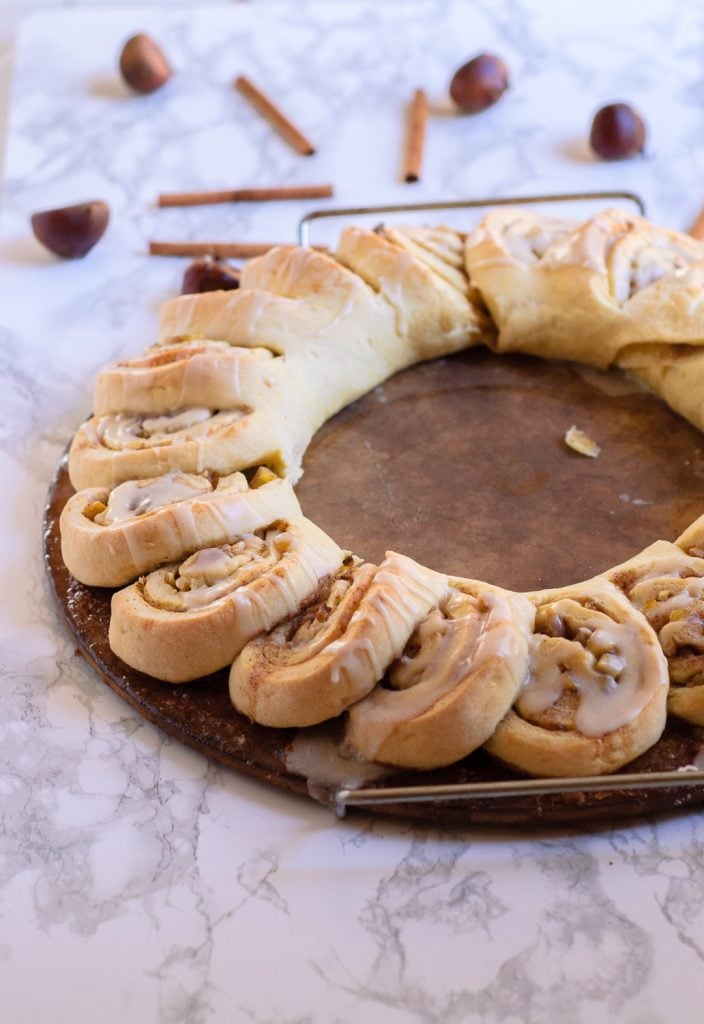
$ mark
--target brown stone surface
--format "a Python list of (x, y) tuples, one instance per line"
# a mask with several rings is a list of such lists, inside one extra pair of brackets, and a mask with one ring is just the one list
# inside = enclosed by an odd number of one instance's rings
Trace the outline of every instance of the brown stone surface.
[[(296, 490), (306, 513), (342, 545), (371, 560), (380, 560), (386, 548), (393, 547), (440, 571), (482, 579), (516, 590), (566, 585), (599, 573), (636, 553), (656, 539), (672, 540), (704, 510), (704, 436), (668, 407), (617, 372), (606, 373), (523, 356), (499, 358), (482, 348), (424, 364), (400, 374), (337, 415), (317, 433), (304, 460), (305, 473)], [(575, 423), (603, 448), (596, 460), (574, 453), (564, 443), (564, 433)]]
[[(298, 490), (305, 512), (338, 540), (368, 558), (379, 559), (387, 547), (396, 548), (437, 569), (481, 578), (518, 589), (570, 583), (607, 568), (660, 537), (671, 539), (704, 509), (704, 438), (661, 403), (616, 375), (604, 375), (525, 357), (498, 358), (482, 350), (419, 366), (397, 376), (335, 417), (317, 434), (305, 459), (306, 472)], [(164, 684), (127, 668), (111, 653), (107, 641), (110, 592), (78, 585), (68, 574), (59, 555), (58, 515), (71, 491), (63, 464), (50, 491), (46, 514), (46, 563), (59, 608), (85, 656), (109, 685), (142, 714), (174, 736), (217, 761), (276, 786), (303, 794), (325, 792), (286, 768), (284, 756), (293, 733), (254, 726), (230, 707), (225, 671), (186, 687)], [(390, 807), (386, 811), (442, 824), (482, 823), (522, 825), (593, 822), (673, 809), (704, 801), (704, 792), (682, 787), (639, 793), (615, 789), (606, 793)], [(689, 763), (703, 743), (699, 732), (672, 720), (659, 744), (627, 769), (649, 771), (675, 768)], [(402, 773), (386, 776), (379, 784), (486, 781), (519, 777), (479, 752), (451, 768), (421, 775)], [(574, 423), (594, 437), (604, 450), (595, 461), (572, 453), (563, 442), (564, 432)]]

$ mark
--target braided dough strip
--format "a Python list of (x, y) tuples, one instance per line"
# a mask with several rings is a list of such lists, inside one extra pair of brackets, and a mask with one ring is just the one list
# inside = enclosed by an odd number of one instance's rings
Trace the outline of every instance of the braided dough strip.
[(227, 545), (200, 550), (184, 562), (157, 570), (112, 597), (109, 639), (111, 650), (133, 668), (168, 682), (188, 682), (229, 665), (248, 641), (297, 611), (316, 592), (323, 579), (335, 572), (343, 556), (336, 543), (314, 524), (303, 517), (271, 520), (266, 531), (261, 530), (261, 517), (254, 509), (248, 523), (243, 515), (243, 533)]
[[(199, 549), (225, 543), (247, 531), (262, 528), (275, 519), (284, 519), (301, 515), (300, 506), (289, 482), (277, 479), (254, 490), (248, 490), (246, 479), (240, 474), (214, 483), (202, 476), (174, 473), (142, 481), (127, 481), (111, 491), (105, 488), (89, 488), (72, 496), (63, 509), (60, 521), (62, 555), (65, 565), (75, 578), (89, 586), (120, 587), (162, 564), (180, 559)], [(102, 506), (103, 511), (95, 512), (96, 506)]]
[[(316, 430), (331, 416), (393, 374), (423, 358), (449, 353), (479, 340), (488, 323), (464, 295), (428, 267), (427, 263), (371, 232), (357, 232), (350, 260), (354, 272), (325, 254), (295, 247), (275, 249), (244, 266), (239, 292), (184, 296), (165, 304), (160, 325), (160, 343), (173, 345), (176, 339), (210, 338), (242, 346), (264, 346), (278, 353), (270, 394), (247, 399), (248, 405), (278, 424), (267, 447), (276, 449), (266, 461), (295, 482), (299, 475), (302, 456)], [(384, 272), (389, 286), (392, 279), (409, 305), (407, 315), (367, 282), (370, 266)], [(245, 436), (261, 428), (252, 421), (242, 428)], [(244, 466), (236, 457), (228, 465), (228, 473)], [(384, 266), (377, 266), (380, 253)], [(377, 276), (376, 285), (384, 291)]]
[(655, 227), (644, 219), (617, 209), (603, 211), (581, 224), (514, 208), (503, 208), (490, 212), (467, 238), (466, 263), (472, 283), (479, 289), (498, 327), (498, 352), (519, 351), (551, 358), (571, 359), (606, 367), (626, 356), (629, 346), (678, 343), (704, 345), (704, 245), (686, 235)]
[(350, 226), (341, 233), (335, 257), (365, 280), (370, 287), (390, 305), (394, 312), (397, 332), (404, 343), (403, 347), (408, 353), (408, 364), (457, 351), (485, 339), (489, 323), (470, 301), (468, 279), (462, 292), (432, 269), (427, 258), (420, 259), (410, 250), (377, 233)]
[(94, 391), (93, 410), (96, 416), (130, 412), (154, 415), (191, 407), (207, 406), (221, 410), (236, 409), (246, 405), (254, 405), (264, 389), (271, 387), (273, 374), (272, 353), (266, 348), (234, 347), (222, 342), (203, 341), (151, 349), (142, 356), (110, 364), (99, 373)]
[(436, 228), (408, 226), (394, 228), (385, 226), (379, 233), (390, 242), (404, 249), (421, 262), (465, 297), (469, 294), (469, 280), (464, 264), (464, 254), (465, 236), (448, 227), (440, 226)]
[(349, 708), (345, 744), (366, 760), (410, 768), (430, 769), (452, 764), (485, 743), (513, 703), (527, 672), (528, 638), (533, 628), (534, 608), (527, 599), (481, 582), (450, 578), (451, 591), (416, 628), (404, 652), (386, 674), (392, 690), (378, 685), (367, 697)]
[(704, 351), (685, 345), (635, 346), (619, 359), (619, 363), (637, 379), (661, 397), (673, 410), (686, 418), (700, 430), (704, 431)]
[(262, 636), (246, 646), (232, 666), (230, 674), (230, 695), (236, 709), (260, 724), (281, 727), (313, 725), (334, 717), (370, 692), (390, 663), (400, 655), (415, 627), (448, 590), (447, 577), (424, 568), (404, 555), (389, 552), (380, 566), (357, 563), (346, 564), (319, 601), (301, 617), (281, 627), (270, 636)]
[(82, 425), (75, 435), (69, 451), (69, 474), (73, 487), (78, 490), (90, 487), (110, 488), (128, 480), (151, 478), (175, 471), (193, 474), (212, 473), (222, 477), (251, 466), (266, 465), (281, 474), (296, 456), (287, 440), (287, 430), (281, 415), (271, 411), (245, 409), (223, 411), (207, 408), (192, 408), (160, 416), (128, 414), (91, 418)]

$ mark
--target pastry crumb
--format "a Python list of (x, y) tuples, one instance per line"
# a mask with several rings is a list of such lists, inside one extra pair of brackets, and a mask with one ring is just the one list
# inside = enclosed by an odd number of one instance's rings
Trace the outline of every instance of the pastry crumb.
[(584, 432), (572, 424), (565, 434), (564, 438), (565, 442), (569, 448), (578, 453), (591, 458), (595, 458), (600, 454), (601, 450), (600, 446), (590, 437)]

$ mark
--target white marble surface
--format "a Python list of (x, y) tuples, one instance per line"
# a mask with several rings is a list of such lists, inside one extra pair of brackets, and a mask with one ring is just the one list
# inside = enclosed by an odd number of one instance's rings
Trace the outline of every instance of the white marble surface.
[[(299, 207), (155, 211), (149, 205), (158, 189), (333, 179), (339, 202), (615, 186), (640, 189), (656, 219), (686, 226), (704, 200), (704, 105), (701, 101), (704, 11), (679, 3), (444, 2), (279, 4), (266, 1), (212, 9), (49, 5), (23, 24), (17, 46), (0, 250), (0, 359), (5, 385), (0, 417), (2, 587), (0, 629), (3, 700), (0, 706), (0, 1013), (6, 1022), (202, 1024), (215, 1021), (296, 1024), (436, 1022), (695, 1024), (704, 990), (704, 822), (698, 813), (588, 833), (444, 832), (357, 816), (339, 824), (320, 806), (269, 790), (217, 767), (160, 734), (104, 687), (74, 652), (52, 606), (40, 561), (39, 522), (47, 484), (63, 447), (89, 407), (92, 378), (104, 360), (152, 341), (157, 305), (178, 287), (182, 264), (143, 256), (148, 236), (293, 238)], [(453, 65), (480, 49), (495, 49), (508, 60), (516, 85), (499, 107), (471, 121), (437, 115), (431, 124), (426, 180), (417, 189), (398, 185), (399, 110), (410, 90), (423, 81), (439, 102)], [(92, 196), (107, 198), (114, 211), (109, 235), (83, 262), (58, 264), (28, 235), (27, 215), (33, 210)], [(592, 109), (616, 97), (639, 104), (652, 127), (648, 158), (620, 165), (595, 164), (586, 156), (583, 139)], [(128, 97), (114, 77), (114, 57), (122, 37), (143, 26), (161, 39), (181, 71), (168, 89), (146, 100)], [(292, 155), (227, 86), (240, 70), (287, 94), (286, 105), (319, 144), (319, 155), (307, 161)], [(3, 4), (9, 23), (20, 7)]]

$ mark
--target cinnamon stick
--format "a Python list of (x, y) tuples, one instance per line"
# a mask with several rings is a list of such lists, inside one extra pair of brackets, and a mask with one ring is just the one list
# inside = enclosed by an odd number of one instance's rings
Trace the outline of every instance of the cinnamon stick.
[(335, 194), (333, 184), (257, 188), (242, 188), (226, 190), (214, 190), (178, 193), (163, 193), (158, 196), (157, 203), (158, 207), (169, 207), (212, 204), (229, 202), (291, 200), (297, 199), (330, 198)]
[[(149, 255), (176, 256), (212, 256), (216, 258), (248, 258), (261, 255), (278, 246), (289, 246), (293, 243), (282, 243), (272, 242), (264, 243), (242, 242), (175, 242), (149, 241)], [(327, 246), (312, 246), (316, 250), (327, 251)]]
[(312, 155), (315, 151), (313, 144), (307, 139), (275, 104), (245, 76), (241, 75), (237, 77), (234, 84), (238, 90), (255, 108), (279, 133), (292, 148), (301, 155)]
[(420, 178), (424, 151), (425, 139), (429, 110), (427, 94), (423, 89), (417, 89), (411, 101), (408, 113), (408, 126), (404, 167), (404, 180), (409, 183), (417, 182)]
[(704, 210), (702, 210), (689, 230), (689, 234), (696, 239), (704, 241)]

